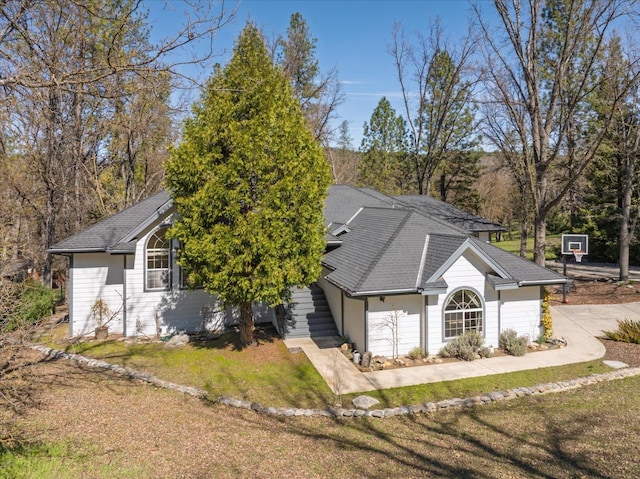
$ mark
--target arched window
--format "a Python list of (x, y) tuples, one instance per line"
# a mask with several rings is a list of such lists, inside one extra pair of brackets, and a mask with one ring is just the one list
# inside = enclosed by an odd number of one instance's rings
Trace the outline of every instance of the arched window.
[(161, 228), (149, 237), (146, 246), (146, 289), (153, 290), (164, 290), (169, 289), (170, 281), (170, 241), (166, 236), (167, 228)]
[(471, 290), (465, 289), (461, 289), (454, 292), (448, 299), (445, 305), (444, 314), (444, 339), (451, 339), (461, 335), (468, 331), (475, 331), (482, 334), (483, 326), (483, 304), (481, 299), (478, 294)]

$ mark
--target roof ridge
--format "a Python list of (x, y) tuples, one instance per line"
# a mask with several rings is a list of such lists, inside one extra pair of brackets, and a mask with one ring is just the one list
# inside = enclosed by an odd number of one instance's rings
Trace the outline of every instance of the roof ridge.
[(398, 209), (388, 208), (379, 208), (385, 210), (389, 210), (400, 211), (405, 213), (404, 217), (393, 233), (385, 243), (383, 247), (379, 251), (375, 258), (368, 267), (365, 272), (360, 278), (359, 282), (357, 284), (358, 289), (363, 285), (377, 265), (384, 252), (386, 252), (390, 245), (404, 227), (413, 212), (409, 210)]

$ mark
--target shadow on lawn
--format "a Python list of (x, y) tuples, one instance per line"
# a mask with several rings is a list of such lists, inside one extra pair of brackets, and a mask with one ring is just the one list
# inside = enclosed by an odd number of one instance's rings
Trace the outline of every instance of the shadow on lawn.
[[(564, 394), (556, 397), (524, 398), (513, 402), (426, 415), (405, 416), (381, 420), (368, 418), (326, 421), (322, 424), (306, 420), (263, 417), (260, 422), (264, 428), (274, 428), (274, 421), (292, 433), (311, 442), (336, 451), (335, 463), (341, 464), (348, 460), (350, 476), (359, 477), (433, 477), (478, 478), (513, 477), (585, 477), (594, 478), (637, 477), (638, 467), (635, 463), (634, 445), (626, 444), (626, 456), (621, 465), (614, 454), (608, 453), (607, 441), (616, 426), (604, 427), (598, 404), (593, 401), (570, 401), (579, 405), (573, 408), (564, 402)], [(256, 427), (256, 422), (248, 418), (247, 427)], [(576, 394), (594, 395), (593, 391), (582, 391)], [(609, 383), (600, 387), (617, 387)]]

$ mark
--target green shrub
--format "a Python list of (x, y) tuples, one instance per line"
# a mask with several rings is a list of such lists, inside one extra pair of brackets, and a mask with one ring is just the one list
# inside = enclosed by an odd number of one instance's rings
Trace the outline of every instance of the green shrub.
[(414, 360), (421, 359), (428, 357), (428, 352), (423, 348), (419, 346), (416, 346), (409, 351), (407, 355), (410, 359)]
[(479, 351), (482, 347), (484, 341), (480, 333), (469, 331), (449, 342), (439, 351), (439, 356), (447, 358), (451, 357), (469, 361), (474, 360)]
[[(32, 281), (28, 281), (20, 284), (12, 284), (10, 288), (6, 285), (3, 285), (3, 301), (5, 307), (0, 318), (0, 328), (9, 331), (14, 331), (23, 327), (33, 325), (52, 313), (55, 307), (57, 300), (55, 292), (51, 289), (38, 282)], [(6, 306), (10, 303), (10, 307)]]
[(617, 341), (625, 342), (629, 343), (640, 344), (640, 321), (634, 321), (625, 318), (625, 320), (617, 320), (618, 327), (615, 331), (604, 331), (605, 336), (610, 339)]
[(478, 354), (479, 354), (481, 358), (489, 358), (493, 356), (493, 351), (488, 347), (482, 347), (478, 350)]
[(508, 329), (501, 332), (499, 340), (499, 346), (507, 353), (514, 356), (523, 356), (527, 353), (528, 339), (524, 336), (518, 337), (516, 331), (512, 329)]

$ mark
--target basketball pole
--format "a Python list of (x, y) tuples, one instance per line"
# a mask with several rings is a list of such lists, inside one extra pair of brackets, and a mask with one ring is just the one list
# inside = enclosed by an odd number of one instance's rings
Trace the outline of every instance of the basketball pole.
[[(564, 284), (563, 282), (563, 296), (562, 303), (564, 304), (568, 303), (567, 296), (567, 285), (566, 280)], [(562, 254), (563, 260), (563, 275), (566, 279), (567, 275), (567, 266), (566, 255)]]

